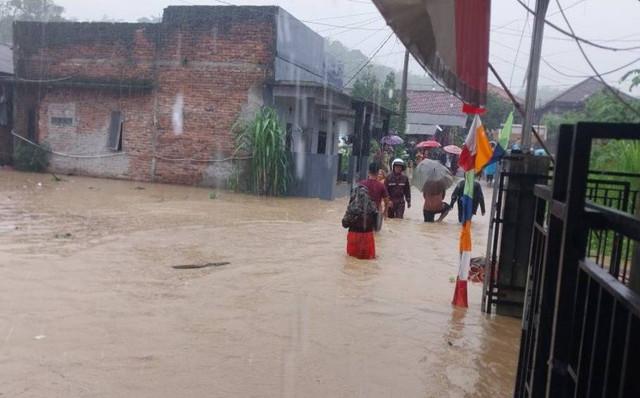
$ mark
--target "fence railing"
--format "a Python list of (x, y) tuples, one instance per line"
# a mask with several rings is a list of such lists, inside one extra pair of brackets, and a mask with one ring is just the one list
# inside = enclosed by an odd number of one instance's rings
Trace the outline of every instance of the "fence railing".
[[(483, 310), (487, 313), (491, 313), (493, 306), (501, 304), (504, 300), (500, 292), (501, 287), (498, 283), (499, 265), (500, 261), (499, 257), (502, 229), (504, 222), (503, 213), (504, 197), (510, 190), (508, 180), (529, 178), (540, 181), (545, 180), (551, 181), (552, 176), (531, 174), (511, 173), (502, 165), (494, 187), (498, 191), (495, 200), (494, 213), (491, 218), (491, 234), (487, 260), (487, 270), (485, 276), (487, 280)], [(594, 170), (590, 170), (587, 182), (586, 199), (593, 203), (616, 209), (620, 211), (635, 215), (640, 193), (635, 187), (640, 186), (640, 174)], [(625, 284), (629, 283), (629, 270), (632, 257), (633, 246), (631, 241), (619, 233), (613, 231), (590, 228), (588, 248), (586, 257), (607, 270)], [(539, 224), (534, 225), (534, 235), (542, 233), (544, 221), (547, 210), (540, 210), (542, 218)], [(544, 250), (544, 248), (532, 244), (531, 249)]]
[(634, 216), (637, 194), (626, 181), (633, 175), (608, 175), (603, 172), (588, 172), (589, 158), (592, 141), (598, 139), (640, 139), (640, 125), (579, 123), (575, 126), (562, 126), (552, 186), (536, 186), (535, 193), (537, 199), (533, 238), (531, 244), (528, 281), (515, 393), (515, 397), (640, 397), (640, 297), (637, 286), (640, 270), (640, 218)]

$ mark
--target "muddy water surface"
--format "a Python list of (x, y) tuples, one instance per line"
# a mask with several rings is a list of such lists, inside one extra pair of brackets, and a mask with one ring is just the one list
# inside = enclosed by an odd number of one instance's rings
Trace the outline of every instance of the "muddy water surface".
[[(347, 200), (329, 202), (306, 199), (264, 199), (222, 192), (210, 199), (211, 190), (74, 177), (55, 183), (47, 175), (0, 172), (0, 396), (174, 397), (179, 396), (233, 397), (499, 397), (512, 395), (519, 338), (519, 320), (484, 316), (480, 312), (481, 286), (469, 286), (469, 310), (453, 309), (450, 303), (457, 266), (457, 242), (459, 234), (455, 211), (441, 224), (423, 224), (419, 199), (406, 220), (388, 220), (377, 238), (378, 259), (367, 262), (345, 256), (346, 232), (340, 224)], [(476, 217), (474, 227), (474, 255), (483, 255), (487, 229), (486, 217)], [(174, 265), (230, 262), (225, 266), (176, 271)]]

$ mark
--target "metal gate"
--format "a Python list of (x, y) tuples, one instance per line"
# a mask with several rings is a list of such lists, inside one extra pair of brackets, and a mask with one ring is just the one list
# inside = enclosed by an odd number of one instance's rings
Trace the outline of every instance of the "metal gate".
[[(629, 288), (640, 272), (640, 256), (631, 254), (635, 250), (640, 253), (640, 219), (631, 215), (629, 205), (636, 195), (625, 182), (589, 180), (589, 161), (593, 141), (599, 139), (640, 139), (640, 125), (579, 123), (575, 126), (561, 126), (552, 187), (536, 185), (536, 210), (530, 258), (515, 397), (640, 397), (640, 295)], [(594, 191), (603, 192), (596, 184), (616, 193), (599, 197)]]

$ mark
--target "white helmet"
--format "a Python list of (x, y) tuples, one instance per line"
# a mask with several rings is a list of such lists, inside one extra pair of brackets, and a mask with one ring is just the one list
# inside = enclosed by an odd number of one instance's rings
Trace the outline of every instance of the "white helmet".
[(402, 170), (405, 170), (406, 168), (406, 166), (403, 160), (399, 158), (397, 158), (393, 160), (392, 165), (392, 169), (395, 168), (396, 165), (400, 165), (402, 168)]

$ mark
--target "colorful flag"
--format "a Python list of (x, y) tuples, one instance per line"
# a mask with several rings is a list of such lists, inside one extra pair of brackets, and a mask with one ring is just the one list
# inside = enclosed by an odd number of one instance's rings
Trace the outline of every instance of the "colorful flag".
[(475, 115), (467, 137), (463, 146), (458, 165), (466, 171), (473, 169), (478, 174), (491, 159), (493, 154), (493, 150), (479, 116)]
[(467, 290), (467, 281), (469, 273), (472, 247), (471, 234), (471, 221), (473, 209), (473, 199), (475, 174), (481, 170), (490, 160), (493, 154), (492, 148), (490, 144), (479, 116), (475, 115), (473, 122), (463, 147), (462, 153), (459, 159), (459, 164), (465, 171), (465, 184), (463, 194), (461, 199), (462, 203), (462, 228), (460, 238), (459, 250), (460, 254), (459, 263), (459, 269), (452, 304), (462, 307), (468, 307)]
[(500, 133), (498, 141), (494, 149), (492, 157), (488, 164), (495, 162), (502, 158), (506, 153), (508, 146), (513, 124), (513, 111), (511, 111)]

